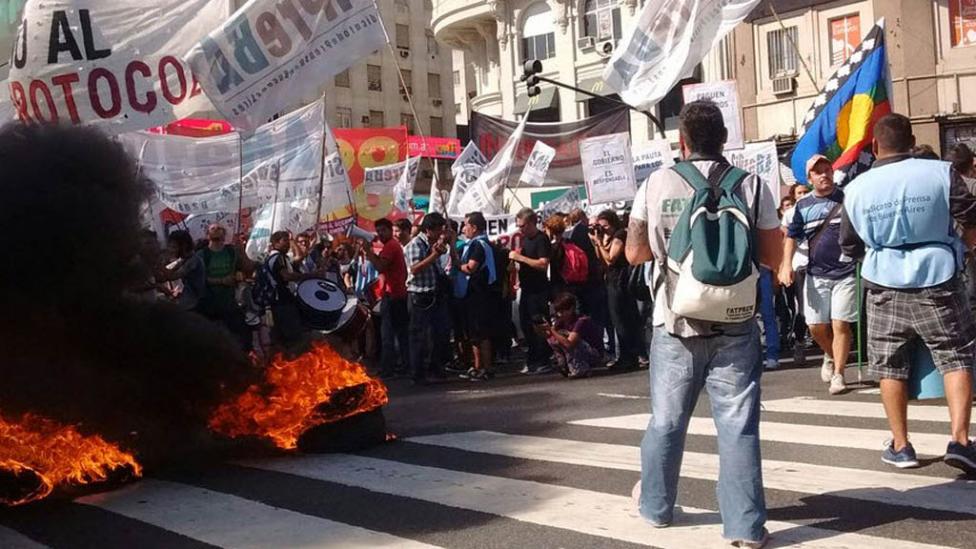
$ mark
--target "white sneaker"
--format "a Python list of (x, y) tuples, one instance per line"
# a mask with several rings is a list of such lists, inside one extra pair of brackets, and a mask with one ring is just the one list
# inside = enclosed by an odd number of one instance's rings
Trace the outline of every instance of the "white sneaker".
[(829, 357), (825, 355), (822, 362), (821, 371), (821, 380), (825, 383), (830, 383), (834, 374), (834, 361)]
[(778, 359), (768, 358), (765, 362), (765, 370), (769, 371), (778, 369), (779, 365)]
[(832, 395), (836, 395), (845, 391), (846, 385), (844, 375), (840, 374), (835, 374), (831, 376), (829, 388), (829, 393)]

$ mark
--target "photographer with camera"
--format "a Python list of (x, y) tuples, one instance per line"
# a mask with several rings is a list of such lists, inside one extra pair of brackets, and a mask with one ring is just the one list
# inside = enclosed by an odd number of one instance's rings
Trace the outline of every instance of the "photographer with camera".
[(578, 302), (575, 296), (569, 293), (563, 293), (556, 297), (553, 302), (555, 321), (552, 325), (541, 314), (533, 318), (534, 329), (540, 336), (545, 338), (553, 352), (554, 359), (560, 372), (565, 376), (571, 378), (589, 377), (592, 369), (603, 365), (604, 358), (602, 350), (602, 329), (587, 316), (580, 316), (577, 311)]

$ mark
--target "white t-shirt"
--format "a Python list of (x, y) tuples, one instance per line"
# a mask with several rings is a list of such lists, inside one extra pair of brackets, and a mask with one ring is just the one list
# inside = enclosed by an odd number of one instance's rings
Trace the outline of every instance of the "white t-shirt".
[[(661, 169), (652, 173), (636, 192), (631, 218), (646, 221), (648, 225), (649, 246), (655, 259), (652, 282), (652, 288), (663, 273), (660, 263), (666, 259), (669, 239), (683, 209), (694, 194), (694, 189), (673, 169)], [(665, 284), (657, 284), (659, 288), (655, 297), (654, 324), (666, 326), (669, 332), (682, 337), (714, 335), (722, 331), (727, 334), (729, 329), (713, 323), (684, 318), (674, 314), (668, 308)], [(777, 213), (777, 202), (771, 190), (759, 180), (755, 174), (750, 174), (741, 184), (738, 191), (748, 208), (750, 218), (756, 210), (755, 203), (759, 199), (756, 226), (759, 230), (779, 229), (780, 223)], [(715, 162), (711, 160), (695, 160), (694, 164), (702, 173), (707, 175)]]

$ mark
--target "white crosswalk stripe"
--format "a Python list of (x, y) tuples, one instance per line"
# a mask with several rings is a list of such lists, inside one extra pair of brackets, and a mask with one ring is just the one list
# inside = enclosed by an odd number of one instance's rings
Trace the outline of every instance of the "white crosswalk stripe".
[[(639, 516), (630, 497), (528, 481), (455, 471), (358, 456), (304, 456), (296, 458), (242, 463), (247, 466), (365, 488), (372, 491), (435, 502), (458, 508), (475, 510), (535, 524), (668, 549), (683, 549), (716, 542), (721, 537), (721, 522), (717, 513), (682, 506), (683, 524), (661, 529), (652, 527)], [(798, 544), (810, 548), (876, 548), (886, 546), (886, 540), (866, 535), (842, 533), (788, 523), (769, 521), (766, 526), (780, 544)], [(934, 546), (901, 541), (899, 547), (918, 549)]]
[[(831, 447), (881, 451), (885, 442), (892, 435), (884, 430), (773, 422), (761, 420), (760, 437), (762, 441), (770, 441)], [(650, 414), (634, 414), (630, 415), (573, 421), (573, 425), (644, 431), (650, 419)], [(909, 438), (918, 455), (937, 456), (944, 455), (949, 439), (948, 435), (939, 435), (927, 433), (913, 433)], [(712, 418), (693, 417), (689, 424), (688, 435), (716, 436), (716, 429)]]
[[(821, 495), (832, 494), (865, 501), (972, 514), (976, 516), (976, 481), (954, 480), (932, 477), (763, 459), (763, 481), (766, 488)], [(487, 432), (480, 431), (409, 438), (408, 442), (518, 458), (640, 472), (639, 447)], [(719, 465), (718, 455), (685, 451), (681, 473), (683, 477), (717, 481)]]
[(228, 548), (309, 547), (361, 548), (366, 547), (412, 548), (419, 549), (435, 547), (394, 536), (277, 508), (242, 498), (188, 485), (158, 480), (148, 479), (113, 492), (81, 498), (77, 502), (97, 507), (167, 529), (204, 542)]
[[(669, 529), (653, 528), (640, 517), (630, 495), (605, 490), (600, 482), (580, 485), (567, 478), (582, 466), (599, 472), (622, 471), (637, 481), (641, 467), (639, 446), (593, 441), (603, 431), (564, 427), (562, 437), (474, 431), (415, 436), (377, 457), (345, 454), (292, 456), (236, 462), (230, 474), (276, 485), (288, 477), (309, 489), (289, 505), (281, 494), (265, 495), (264, 488), (223, 493), (229, 479), (209, 484), (205, 478), (167, 480), (147, 479), (115, 491), (79, 498), (76, 503), (210, 545), (229, 548), (300, 547), (342, 548), (472, 546), (469, 529), (480, 523), (461, 520), (458, 531), (432, 533), (413, 527), (343, 515), (336, 517), (337, 507), (309, 505), (308, 497), (318, 497), (319, 481), (339, 486), (353, 496), (370, 502), (382, 496), (389, 505), (414, 508), (419, 501), (438, 514), (475, 513), (509, 521), (513, 528), (541, 528), (576, 541), (577, 546), (600, 546), (603, 540), (664, 548), (723, 547), (721, 518), (713, 508), (686, 507), (679, 494), (680, 515)], [(914, 511), (946, 513), (953, 521), (976, 520), (976, 481), (900, 471), (778, 459), (784, 450), (763, 459), (764, 487), (804, 500), (809, 496), (828, 496), (857, 505), (888, 505), (894, 515), (914, 517)], [(883, 419), (880, 403), (791, 398), (764, 401), (765, 412), (802, 415), (797, 423), (762, 421), (761, 440), (879, 452), (885, 431), (843, 426), (854, 418)], [(934, 541), (917, 535), (909, 539), (892, 538), (898, 530), (853, 531), (863, 526), (846, 526), (833, 520), (844, 515), (819, 516), (815, 513), (797, 522), (768, 521), (774, 546), (841, 549), (889, 547), (916, 549), (940, 547)], [(459, 470), (455, 463), (477, 461), (477, 456), (511, 458), (544, 464), (555, 472), (540, 481), (535, 475), (510, 478), (505, 467)], [(685, 451), (680, 477), (715, 483), (719, 472), (719, 457), (712, 453)], [(647, 413), (569, 421), (569, 425), (644, 431), (650, 417)], [(0, 547), (39, 549), (47, 546), (0, 525)], [(912, 406), (910, 419), (947, 425), (946, 407)], [(920, 453), (942, 453), (946, 436), (919, 432), (912, 439)], [(693, 417), (688, 431), (693, 435), (715, 437), (712, 418)], [(430, 461), (431, 451), (454, 450), (451, 461)], [(627, 479), (616, 472), (614, 487)], [(321, 498), (336, 497), (325, 489)]]

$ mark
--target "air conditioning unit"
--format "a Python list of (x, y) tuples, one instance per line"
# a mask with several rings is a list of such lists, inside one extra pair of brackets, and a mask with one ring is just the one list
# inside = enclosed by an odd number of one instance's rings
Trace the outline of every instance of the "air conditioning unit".
[(577, 45), (578, 49), (585, 51), (592, 50), (595, 46), (595, 39), (591, 36), (584, 36), (577, 39)]
[(432, 99), (432, 103), (434, 107), (441, 107), (442, 105), (443, 104), (441, 99)]
[(596, 49), (599, 54), (604, 57), (610, 57), (613, 53), (615, 49), (615, 42), (612, 40), (605, 40), (596, 45)]
[(772, 80), (773, 93), (777, 95), (788, 94), (793, 93), (795, 89), (795, 79), (792, 77), (779, 77)]
[(405, 59), (409, 57), (410, 53), (411, 52), (407, 49), (399, 48), (399, 53), (400, 57)]

